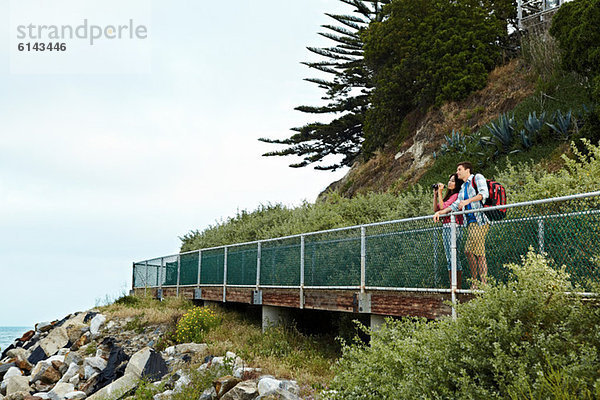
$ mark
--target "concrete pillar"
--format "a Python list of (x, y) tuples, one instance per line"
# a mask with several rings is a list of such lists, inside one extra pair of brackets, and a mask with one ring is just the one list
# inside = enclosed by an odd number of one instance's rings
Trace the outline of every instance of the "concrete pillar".
[(371, 330), (376, 331), (385, 323), (385, 317), (381, 315), (374, 314), (370, 314), (370, 326)]
[(268, 327), (273, 326), (285, 325), (289, 320), (289, 310), (285, 308), (263, 305), (262, 308), (262, 331), (264, 332)]

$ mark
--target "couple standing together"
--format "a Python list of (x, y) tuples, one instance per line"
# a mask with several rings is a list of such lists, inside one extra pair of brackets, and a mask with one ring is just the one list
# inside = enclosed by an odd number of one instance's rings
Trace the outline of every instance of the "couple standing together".
[[(445, 195), (443, 195), (444, 184), (437, 184), (434, 189), (433, 204), (435, 213), (433, 218), (435, 222), (440, 221), (440, 216), (457, 211), (477, 210), (482, 208), (489, 195), (486, 179), (480, 174), (473, 174), (472, 164), (468, 162), (461, 162), (457, 164), (457, 169), (455, 174), (450, 175)], [(463, 233), (461, 226), (465, 228), (467, 237), (464, 250), (467, 258), (473, 282), (471, 287), (473, 290), (476, 280), (485, 284), (488, 270), (485, 252), (485, 240), (489, 227), (489, 221), (484, 212), (473, 212), (456, 217), (457, 228), (456, 233), (456, 239), (458, 244)], [(450, 216), (441, 218), (443, 224), (442, 233), (449, 273), (451, 269), (451, 233)], [(457, 286), (461, 289), (462, 273), (462, 267), (457, 256)]]

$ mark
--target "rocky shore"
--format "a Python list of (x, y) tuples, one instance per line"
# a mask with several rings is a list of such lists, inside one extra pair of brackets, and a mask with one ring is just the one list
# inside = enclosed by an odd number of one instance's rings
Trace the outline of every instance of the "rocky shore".
[(107, 320), (105, 315), (92, 311), (69, 315), (59, 321), (39, 323), (3, 351), (0, 357), (0, 400), (106, 400), (133, 399), (136, 387), (146, 384), (154, 385), (153, 400), (170, 400), (192, 383), (191, 374), (209, 372), (215, 377), (211, 387), (206, 388), (197, 400), (221, 399), (226, 400), (279, 399), (292, 400), (300, 399), (299, 388), (295, 381), (285, 380), (262, 374), (260, 368), (249, 368), (242, 359), (232, 352), (220, 355), (207, 354), (207, 344), (187, 343), (169, 347), (161, 351), (156, 350), (165, 329), (159, 326), (139, 330), (132, 329), (131, 318)]

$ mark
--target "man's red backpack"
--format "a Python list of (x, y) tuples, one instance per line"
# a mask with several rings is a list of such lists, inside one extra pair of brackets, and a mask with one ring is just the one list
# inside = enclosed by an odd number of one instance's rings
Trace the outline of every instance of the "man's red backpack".
[[(489, 196), (483, 205), (484, 208), (498, 206), (507, 204), (505, 188), (499, 183), (493, 180), (487, 179), (486, 180)], [(501, 220), (506, 217), (507, 209), (505, 208), (503, 209), (498, 209), (489, 211), (485, 211), (485, 213), (489, 219), (493, 221), (497, 221)], [(472, 180), (475, 189), (478, 191), (475, 179)]]

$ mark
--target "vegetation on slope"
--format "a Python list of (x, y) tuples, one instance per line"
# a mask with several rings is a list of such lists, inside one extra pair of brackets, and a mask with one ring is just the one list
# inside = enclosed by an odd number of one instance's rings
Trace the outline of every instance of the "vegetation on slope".
[(600, 337), (597, 332), (600, 321), (600, 309), (566, 293), (573, 290), (567, 274), (542, 256), (531, 252), (523, 259), (523, 265), (509, 265), (514, 279), (505, 284), (490, 284), (482, 295), (467, 303), (458, 305), (458, 320), (448, 319), (434, 323), (418, 319), (397, 321), (389, 320), (381, 330), (372, 333), (370, 346), (360, 342), (345, 344), (343, 356), (335, 366), (336, 376), (331, 386), (334, 390), (326, 398), (330, 400), (435, 398), (440, 399), (486, 399), (499, 398), (522, 399), (594, 399), (600, 397)]

